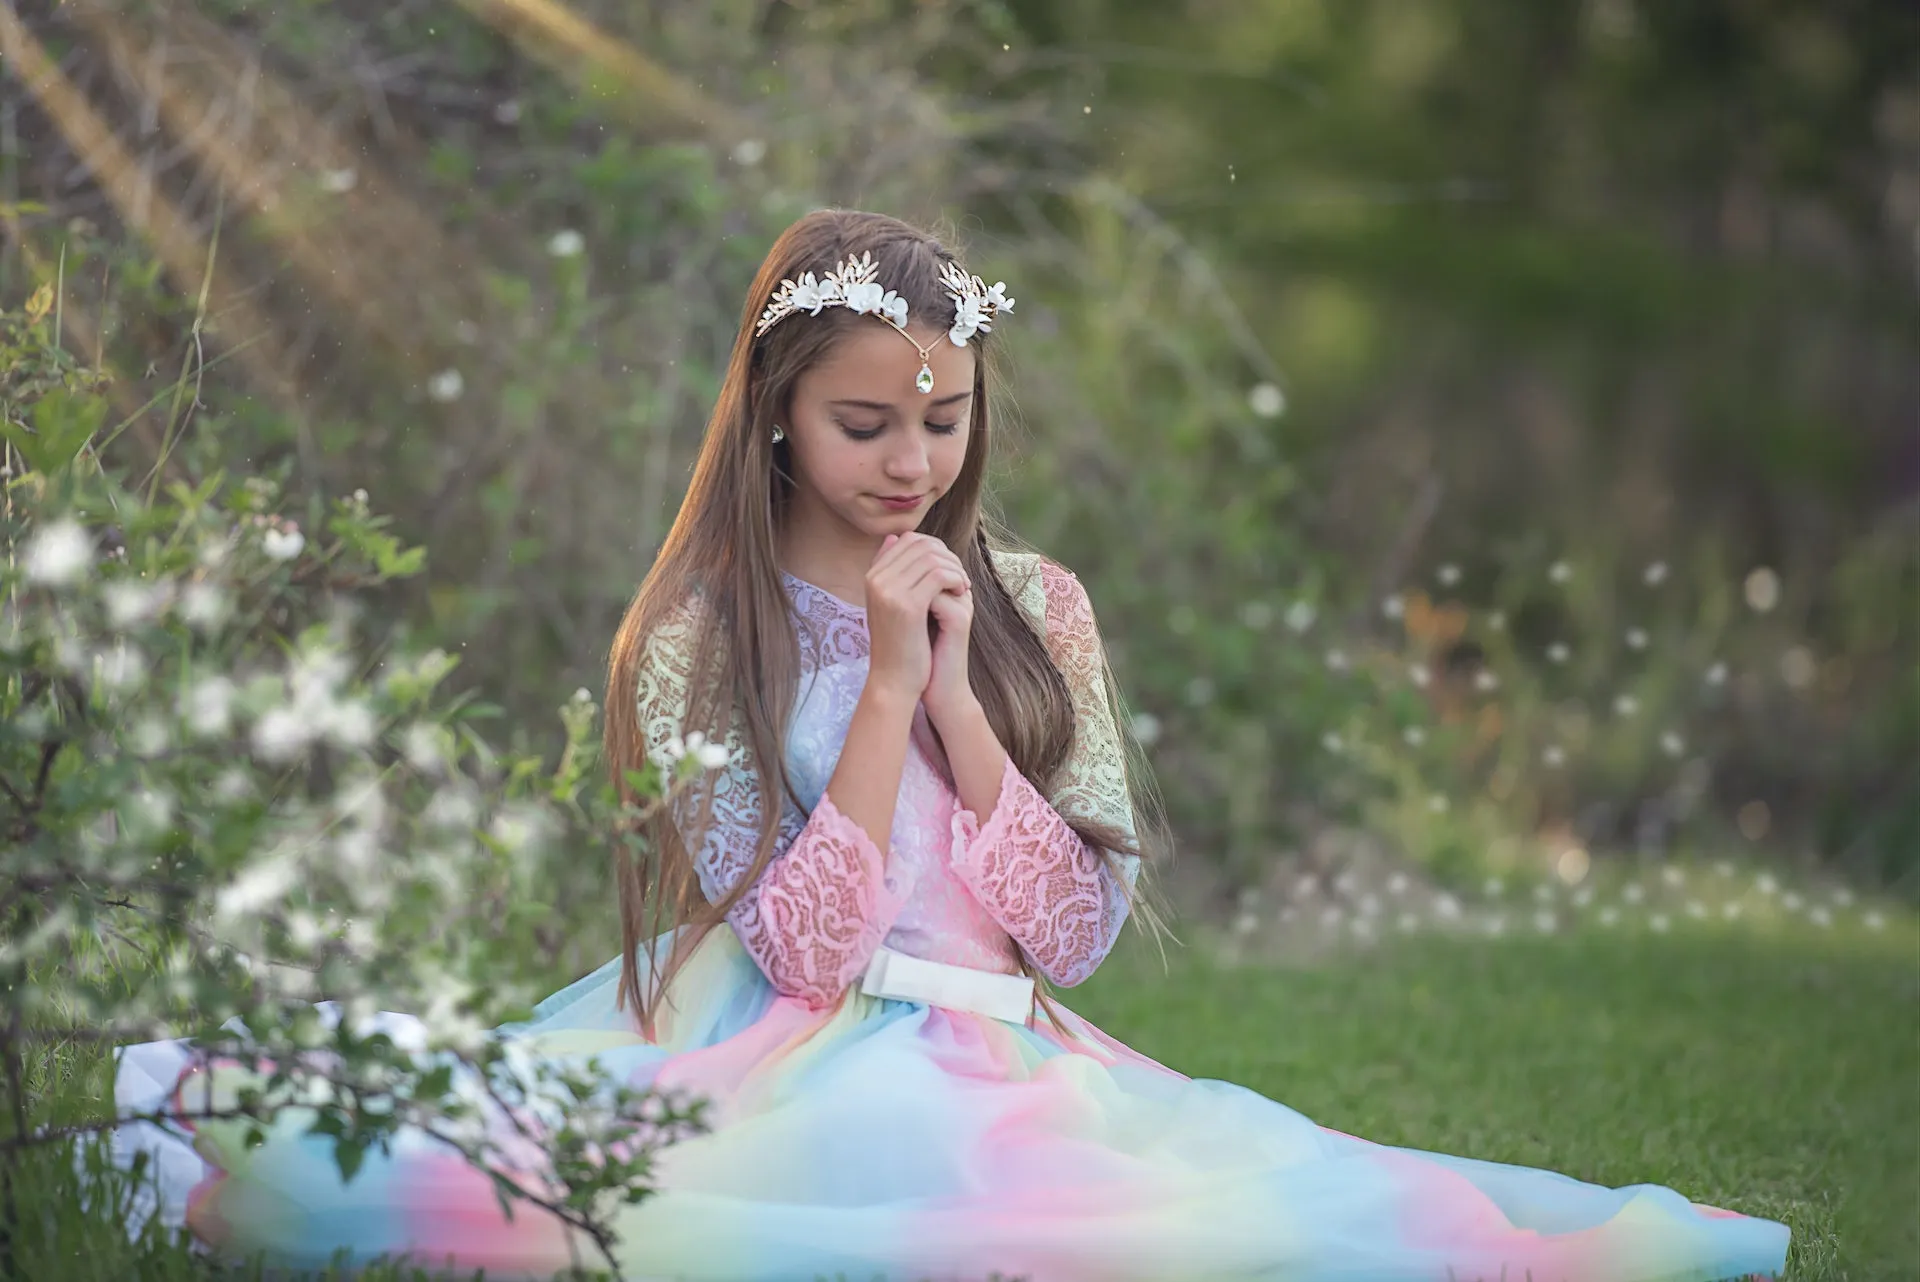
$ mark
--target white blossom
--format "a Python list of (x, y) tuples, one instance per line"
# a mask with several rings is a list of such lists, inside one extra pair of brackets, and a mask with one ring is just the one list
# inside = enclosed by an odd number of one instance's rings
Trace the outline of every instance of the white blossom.
[(407, 726), (401, 737), (400, 747), (403, 757), (417, 770), (427, 773), (436, 773), (444, 767), (443, 732), (431, 722), (417, 721)]
[(289, 852), (280, 852), (260, 859), (244, 870), (215, 896), (215, 912), (219, 917), (230, 920), (253, 916), (261, 909), (279, 901), (296, 883), (299, 871), (295, 857)]
[(1312, 627), (1317, 617), (1317, 610), (1310, 601), (1295, 601), (1288, 609), (1285, 618), (1287, 626), (1296, 633), (1303, 633)]
[(222, 804), (233, 805), (245, 800), (253, 794), (253, 777), (241, 766), (233, 765), (222, 771), (214, 780), (210, 794)]
[(1272, 419), (1282, 415), (1286, 408), (1286, 398), (1282, 389), (1273, 383), (1264, 381), (1254, 385), (1248, 392), (1248, 404), (1253, 413), (1261, 418)]
[(164, 606), (169, 594), (163, 586), (145, 584), (131, 579), (120, 579), (107, 584), (102, 591), (110, 624), (116, 628), (126, 628), (155, 616)]
[(1624, 640), (1629, 648), (1637, 651), (1645, 649), (1649, 642), (1649, 635), (1644, 628), (1632, 627), (1626, 632)]
[(215, 675), (195, 681), (179, 697), (180, 714), (190, 730), (197, 735), (211, 737), (226, 734), (231, 725), (236, 689), (232, 681), (223, 676)]
[(298, 556), (303, 549), (306, 541), (303, 533), (296, 528), (270, 528), (263, 532), (261, 542), (263, 552), (271, 559), (278, 561), (288, 561)]
[(377, 723), (371, 710), (365, 702), (358, 700), (330, 702), (323, 720), (323, 733), (339, 747), (347, 749), (365, 748), (373, 741)]
[(332, 194), (343, 194), (353, 189), (357, 184), (357, 173), (351, 166), (325, 170), (321, 179), (321, 185), (324, 190)]
[(735, 163), (745, 167), (752, 167), (758, 164), (765, 156), (767, 148), (764, 141), (750, 138), (741, 140), (733, 148), (731, 156)]
[(1564, 584), (1572, 578), (1572, 568), (1568, 562), (1561, 560), (1552, 564), (1549, 570), (1549, 579), (1556, 584)]
[(538, 847), (549, 832), (549, 820), (544, 812), (530, 805), (514, 804), (502, 808), (494, 817), (489, 827), (489, 834), (510, 852), (519, 853)]
[(555, 233), (548, 241), (547, 248), (549, 254), (557, 258), (572, 258), (582, 253), (584, 249), (584, 237), (575, 229), (564, 229)]
[(23, 563), (29, 581), (52, 586), (69, 585), (84, 576), (94, 559), (92, 538), (78, 522), (63, 519), (36, 531), (24, 548)]
[(422, 813), (422, 820), (431, 826), (453, 829), (471, 829), (479, 819), (479, 804), (469, 789), (459, 784), (451, 783), (437, 789)]
[(206, 582), (193, 582), (185, 586), (180, 593), (179, 608), (181, 617), (191, 626), (202, 629), (212, 629), (225, 620), (229, 607), (226, 595), (217, 585)]
[(1643, 581), (1650, 586), (1657, 586), (1665, 580), (1668, 574), (1668, 565), (1662, 561), (1655, 561), (1646, 567), (1643, 574)]
[(429, 378), (426, 389), (429, 398), (438, 403), (450, 403), (459, 399), (464, 394), (464, 377), (458, 369), (448, 368), (438, 372)]
[(1134, 738), (1144, 747), (1151, 747), (1160, 737), (1162, 729), (1160, 720), (1151, 713), (1139, 713), (1132, 718), (1131, 727)]
[(165, 723), (157, 716), (148, 715), (138, 719), (128, 731), (128, 747), (135, 755), (147, 758), (157, 757), (167, 751), (171, 744), (171, 737)]
[(1767, 613), (1777, 605), (1780, 597), (1780, 580), (1775, 571), (1765, 566), (1754, 569), (1747, 577), (1743, 586), (1744, 597), (1749, 607), (1757, 613)]
[(314, 737), (314, 728), (311, 722), (293, 707), (283, 706), (270, 709), (255, 722), (251, 738), (255, 752), (264, 759), (274, 762), (290, 761), (304, 750)]
[(111, 692), (123, 692), (137, 686), (145, 678), (147, 667), (146, 659), (140, 648), (126, 641), (119, 641), (94, 656), (93, 668), (102, 687)]

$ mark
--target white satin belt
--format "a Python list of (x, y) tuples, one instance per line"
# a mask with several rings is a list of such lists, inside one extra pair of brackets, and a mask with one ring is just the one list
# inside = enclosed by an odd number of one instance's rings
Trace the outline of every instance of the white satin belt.
[(917, 958), (882, 947), (877, 949), (866, 972), (861, 991), (869, 996), (924, 1003), (928, 1005), (971, 1012), (1025, 1025), (1032, 1014), (1034, 985), (1030, 976), (1004, 974)]

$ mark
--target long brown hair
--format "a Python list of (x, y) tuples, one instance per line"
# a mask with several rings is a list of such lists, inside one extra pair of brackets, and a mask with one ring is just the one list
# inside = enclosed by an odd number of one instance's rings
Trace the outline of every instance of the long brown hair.
[[(708, 903), (689, 854), (702, 844), (664, 805), (647, 813), (636, 851), (621, 853), (617, 873), (623, 933), (623, 965), (618, 1000), (650, 1035), (661, 996), (695, 944), (740, 901), (775, 857), (781, 795), (795, 796), (785, 768), (782, 738), (796, 695), (801, 659), (776, 555), (777, 533), (794, 490), (784, 446), (771, 442), (771, 427), (785, 416), (795, 383), (853, 325), (873, 322), (836, 306), (754, 335), (758, 315), (782, 280), (829, 272), (840, 260), (870, 252), (880, 280), (906, 300), (912, 315), (950, 324), (954, 307), (937, 275), (955, 256), (935, 236), (889, 216), (825, 209), (799, 218), (774, 243), (747, 294), (735, 343), (682, 506), (615, 637), (610, 656), (605, 751), (615, 786), (630, 804), (634, 799), (626, 774), (646, 766), (648, 746), (635, 699), (649, 638), (696, 599), (682, 728), (736, 743), (765, 796), (756, 858), (727, 895)], [(968, 675), (990, 723), (1017, 768), (1046, 795), (1072, 747), (1074, 714), (1066, 681), (995, 567), (992, 554), (1019, 546), (982, 507), (991, 431), (989, 393), (993, 350), (988, 335), (978, 335), (968, 452), (953, 486), (932, 506), (920, 528), (953, 548), (975, 588)], [(1135, 833), (1067, 816), (1078, 835), (1110, 856), (1143, 855), (1132, 919), (1161, 936), (1163, 919), (1144, 892), (1153, 855), (1165, 848), (1164, 822), (1103, 655), (1102, 674), (1130, 759)], [(638, 954), (642, 945), (677, 931), (666, 958), (655, 957), (643, 987)], [(701, 825), (712, 821), (711, 775), (688, 786), (706, 791), (697, 806)]]

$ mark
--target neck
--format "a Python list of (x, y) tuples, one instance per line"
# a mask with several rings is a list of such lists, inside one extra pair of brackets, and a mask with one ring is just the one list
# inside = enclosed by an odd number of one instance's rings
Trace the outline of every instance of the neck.
[(852, 603), (864, 606), (864, 577), (880, 548), (881, 540), (851, 528), (827, 514), (815, 512), (796, 504), (779, 534), (776, 552), (781, 568)]

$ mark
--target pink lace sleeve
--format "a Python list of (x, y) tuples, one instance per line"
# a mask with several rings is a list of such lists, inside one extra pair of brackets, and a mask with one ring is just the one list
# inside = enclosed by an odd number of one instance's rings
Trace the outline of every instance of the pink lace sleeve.
[(1070, 815), (1134, 831), (1119, 735), (1107, 697), (1099, 638), (1088, 598), (1078, 581), (1064, 569), (1044, 560), (1039, 567), (1048, 647), (1073, 693), (1076, 733), (1060, 786), (1046, 798), (1008, 761), (992, 813), (983, 826), (973, 812), (960, 808), (953, 821), (953, 870), (1052, 983), (1072, 987), (1088, 978), (1110, 951), (1129, 910), (1128, 892), (1139, 868), (1136, 856), (1111, 854), (1082, 840), (1063, 816)]
[[(784, 797), (773, 859), (756, 882), (727, 915), (730, 926), (777, 991), (819, 1007), (833, 1003), (859, 978), (912, 891), (912, 871), (891, 864), (864, 832), (824, 796), (809, 817)], [(701, 803), (697, 788), (684, 789), (670, 811), (689, 850), (704, 894), (713, 903), (732, 890), (753, 865), (763, 814), (762, 788), (749, 754), (736, 727), (726, 740), (733, 757), (712, 781), (711, 821), (699, 832)], [(652, 637), (639, 676), (638, 696), (649, 756), (656, 756), (676, 733), (686, 705), (692, 623), (690, 610), (672, 616)]]

